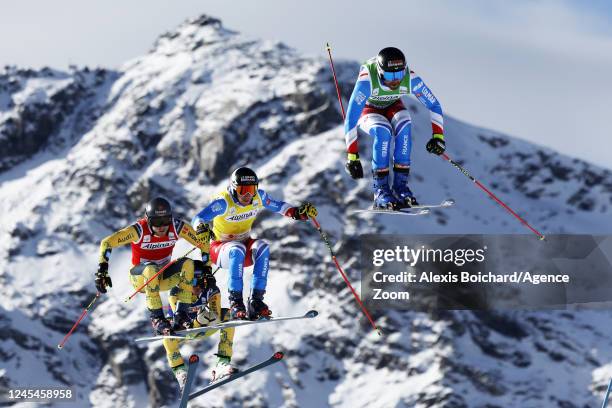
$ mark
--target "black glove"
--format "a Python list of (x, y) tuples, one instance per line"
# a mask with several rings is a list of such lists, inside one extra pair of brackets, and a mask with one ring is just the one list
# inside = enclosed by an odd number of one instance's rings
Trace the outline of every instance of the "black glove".
[(209, 265), (204, 265), (202, 268), (203, 270), (198, 280), (198, 286), (204, 291), (210, 288), (216, 287), (216, 280), (212, 272), (212, 267)]
[(294, 207), (291, 217), (296, 220), (308, 220), (309, 217), (315, 217), (319, 214), (316, 208), (312, 203), (306, 202), (298, 207)]
[(110, 277), (108, 274), (108, 263), (104, 262), (99, 264), (99, 268), (95, 275), (96, 276), (95, 283), (96, 289), (101, 293), (106, 293), (106, 287), (112, 287), (112, 282)]
[(358, 179), (363, 178), (363, 169), (361, 163), (359, 159), (359, 154), (348, 153), (347, 161), (345, 165), (345, 168), (349, 175), (354, 179)]
[(211, 237), (211, 232), (210, 228), (208, 224), (202, 222), (202, 223), (198, 224), (196, 230), (196, 237), (200, 243), (204, 244), (209, 242)]
[(443, 139), (443, 136), (438, 134), (434, 134), (432, 138), (427, 142), (426, 146), (426, 150), (430, 153), (434, 154), (439, 155), (443, 154), (445, 150), (445, 143)]

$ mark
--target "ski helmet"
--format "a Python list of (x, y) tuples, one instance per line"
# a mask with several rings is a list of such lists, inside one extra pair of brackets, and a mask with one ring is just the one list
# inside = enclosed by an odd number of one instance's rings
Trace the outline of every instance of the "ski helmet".
[(376, 59), (378, 72), (381, 78), (386, 81), (396, 81), (400, 80), (405, 76), (406, 64), (405, 56), (399, 48), (391, 47), (387, 47), (380, 51)]
[(256, 195), (259, 180), (255, 172), (249, 168), (245, 167), (240, 167), (232, 173), (230, 181), (230, 191), (233, 196), (236, 199), (250, 195), (251, 199)]
[(156, 197), (149, 201), (146, 206), (145, 211), (145, 217), (150, 226), (156, 227), (160, 227), (169, 226), (172, 222), (172, 209), (170, 203), (165, 199), (161, 197)]

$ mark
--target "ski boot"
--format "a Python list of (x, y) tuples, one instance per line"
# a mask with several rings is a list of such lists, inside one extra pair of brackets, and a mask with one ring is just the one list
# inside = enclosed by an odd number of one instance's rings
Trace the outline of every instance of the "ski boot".
[(373, 209), (386, 209), (393, 210), (397, 204), (397, 200), (390, 189), (388, 181), (389, 179), (389, 173), (388, 169), (383, 171), (374, 171), (373, 176), (374, 204), (373, 202)]
[(192, 327), (192, 321), (188, 315), (189, 305), (183, 303), (179, 301), (177, 304), (177, 308), (174, 314), (172, 322), (172, 330), (175, 331), (185, 330)]
[(184, 388), (187, 380), (188, 374), (188, 372), (184, 364), (182, 364), (177, 367), (173, 368), (172, 369), (172, 370), (179, 385), (180, 391), (181, 395), (182, 393)]
[(151, 324), (153, 328), (154, 335), (157, 336), (169, 335), (173, 334), (172, 325), (168, 321), (164, 315), (162, 309), (156, 309), (154, 310), (149, 310), (150, 314)]
[(413, 207), (418, 205), (418, 203), (412, 192), (408, 186), (408, 182), (410, 167), (400, 167), (394, 166), (393, 192), (398, 200), (394, 207), (397, 209), (408, 208)]
[(231, 357), (221, 356), (223, 355), (218, 355), (217, 365), (211, 370), (211, 383), (232, 375), (238, 371), (238, 369), (231, 365)]
[(242, 320), (246, 319), (246, 309), (243, 300), (242, 291), (229, 291), (230, 309), (230, 320)]
[(265, 290), (261, 290), (253, 289), (250, 297), (248, 301), (248, 305), (247, 318), (250, 320), (266, 319), (271, 317), (272, 312), (268, 307), (263, 301), (263, 295), (265, 294)]

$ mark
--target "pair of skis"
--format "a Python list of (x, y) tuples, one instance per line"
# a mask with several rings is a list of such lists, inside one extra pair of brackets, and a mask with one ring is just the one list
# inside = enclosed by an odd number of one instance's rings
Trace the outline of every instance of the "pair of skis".
[[(191, 393), (191, 389), (195, 378), (199, 361), (199, 357), (195, 354), (190, 356), (187, 377), (182, 393), (179, 405), (180, 408), (186, 408), (188, 401), (193, 399), (226, 384), (276, 363), (282, 360), (284, 356), (283, 352), (277, 351), (270, 358), (245, 369), (233, 373), (216, 381), (212, 382), (207, 386), (201, 389)], [(180, 331), (173, 335), (167, 336), (143, 337), (134, 340), (143, 343), (161, 340), (168, 338), (187, 340), (202, 338), (207, 331), (258, 324), (273, 322), (315, 318), (319, 313), (315, 310), (311, 310), (303, 315), (286, 317), (270, 318), (252, 321), (245, 321), (241, 320), (222, 323), (216, 325), (197, 328)]]
[(199, 339), (203, 338), (206, 332), (214, 330), (220, 330), (235, 327), (239, 327), (257, 324), (304, 319), (308, 319), (316, 317), (319, 313), (315, 310), (311, 310), (303, 315), (299, 316), (268, 318), (253, 321), (247, 320), (235, 320), (213, 325), (179, 331), (172, 335), (143, 337), (137, 338), (134, 341), (138, 343), (145, 343), (158, 341), (166, 339), (189, 340)]
[(190, 392), (196, 373), (197, 365), (199, 361), (199, 357), (195, 354), (191, 356), (190, 355), (187, 379), (185, 384), (180, 402), (179, 408), (186, 408), (188, 401), (193, 399), (221, 386), (259, 370), (279, 362), (283, 359), (284, 355), (282, 352), (277, 351), (268, 359), (254, 365), (242, 371), (239, 371), (216, 381), (203, 388), (192, 393)]
[(379, 214), (402, 215), (408, 215), (412, 216), (419, 215), (424, 215), (429, 214), (432, 208), (445, 208), (453, 206), (455, 204), (455, 200), (450, 198), (444, 200), (438, 204), (417, 205), (399, 210), (375, 209), (357, 210), (353, 213), (374, 213)]

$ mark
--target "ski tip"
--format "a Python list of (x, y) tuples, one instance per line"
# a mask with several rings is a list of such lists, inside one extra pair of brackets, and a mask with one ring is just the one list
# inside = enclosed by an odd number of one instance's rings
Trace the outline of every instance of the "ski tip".
[(457, 202), (454, 199), (450, 198), (445, 200), (442, 203), (443, 206), (451, 206), (455, 204)]
[(284, 357), (284, 353), (279, 351), (277, 352), (275, 352), (273, 356), (271, 357), (276, 360), (280, 360)]
[(309, 318), (313, 318), (317, 316), (318, 316), (318, 311), (314, 310), (309, 310), (305, 315), (305, 317)]
[(194, 354), (189, 357), (189, 364), (195, 364), (199, 362), (199, 357), (196, 355)]
[[(158, 340), (157, 336), (153, 336), (155, 337), (141, 337), (134, 339), (134, 342), (137, 343), (143, 343), (152, 342)], [(164, 339), (160, 337), (159, 340), (163, 340)]]

